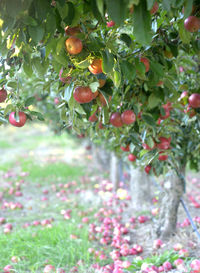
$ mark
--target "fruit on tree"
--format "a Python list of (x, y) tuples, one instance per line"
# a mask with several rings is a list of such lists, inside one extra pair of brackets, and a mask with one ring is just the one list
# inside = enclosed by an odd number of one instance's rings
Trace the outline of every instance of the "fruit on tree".
[(73, 96), (76, 101), (80, 103), (88, 103), (93, 100), (94, 96), (90, 88), (88, 87), (79, 86), (77, 87), (76, 87), (74, 91)]
[(125, 145), (127, 146), (122, 146), (120, 147), (122, 151), (128, 152), (129, 150), (130, 152), (130, 145)]
[(200, 106), (200, 94), (196, 93), (194, 93), (191, 95), (190, 96), (188, 100), (189, 102), (189, 106), (191, 106), (193, 108), (199, 108)]
[(110, 122), (113, 126), (118, 127), (122, 127), (123, 125), (122, 119), (121, 118), (121, 114), (119, 112), (115, 112), (111, 114), (110, 118)]
[(105, 79), (100, 79), (98, 80), (99, 82), (99, 88), (101, 88), (105, 85), (106, 81)]
[(173, 58), (173, 55), (171, 51), (169, 50), (165, 50), (164, 52), (164, 56), (169, 59)]
[(60, 81), (64, 83), (68, 83), (69, 84), (72, 78), (72, 77), (69, 76), (65, 77), (63, 75), (63, 68), (61, 68), (59, 72), (59, 77)]
[(133, 154), (129, 154), (128, 156), (128, 160), (132, 162), (134, 162), (135, 161), (137, 157)]
[(190, 32), (195, 32), (199, 30), (200, 28), (200, 19), (195, 16), (189, 16), (189, 17), (185, 19), (184, 24), (185, 29)]
[(123, 123), (128, 125), (134, 123), (136, 119), (136, 116), (132, 110), (127, 110), (123, 112), (121, 116), (122, 121)]
[(89, 121), (91, 122), (95, 122), (99, 120), (98, 119), (96, 115), (96, 112), (94, 113), (89, 117)]
[(164, 154), (163, 154), (162, 150), (161, 152), (159, 152), (158, 160), (160, 161), (164, 161), (168, 159), (168, 155)]
[(148, 72), (150, 67), (150, 64), (148, 59), (144, 57), (141, 57), (140, 60), (145, 66), (145, 72)]
[(145, 168), (145, 171), (148, 175), (152, 167), (151, 165), (147, 165)]
[(171, 138), (161, 137), (159, 137), (159, 139), (160, 143), (157, 143), (156, 146), (158, 149), (165, 150), (169, 149), (170, 147)]
[[(101, 102), (102, 107), (103, 106), (106, 106), (107, 104), (105, 98), (102, 93), (99, 93), (99, 98)], [(109, 102), (110, 102), (112, 97), (110, 95), (108, 101)]]
[(160, 115), (160, 119), (163, 120), (167, 119), (170, 115), (170, 111), (169, 108), (162, 106), (165, 112), (165, 113), (164, 117), (163, 115)]
[(56, 105), (60, 103), (60, 101), (58, 97), (55, 97), (54, 100), (54, 104)]
[(73, 55), (77, 55), (78, 54), (82, 51), (83, 47), (82, 41), (79, 38), (72, 36), (68, 38), (65, 42), (66, 50), (67, 50), (69, 54)]
[(147, 144), (146, 143), (142, 143), (143, 148), (146, 150), (152, 150), (157, 147), (156, 146), (155, 142), (154, 141), (154, 144), (152, 148)]
[(80, 32), (80, 27), (77, 26), (75, 27), (66, 26), (65, 29), (65, 31), (66, 35), (70, 36), (74, 36)]
[(7, 96), (7, 92), (3, 87), (0, 91), (0, 103), (4, 102), (6, 100)]
[(150, 12), (152, 15), (156, 13), (159, 7), (159, 5), (157, 1), (156, 0), (151, 10), (150, 11)]
[(108, 27), (112, 27), (116, 24), (115, 23), (114, 21), (111, 21), (107, 22), (107, 24)]
[(98, 89), (97, 91), (93, 93), (93, 99), (95, 99), (99, 94)]
[(19, 119), (19, 120), (18, 122), (15, 118), (15, 112), (11, 112), (11, 114), (9, 116), (9, 120), (10, 124), (16, 127), (23, 127), (25, 125), (26, 121), (27, 117), (26, 119), (26, 114), (24, 112), (20, 112), (18, 113)]
[(102, 60), (100, 59), (96, 59), (94, 60), (93, 60), (92, 64), (88, 67), (89, 71), (93, 74), (99, 74), (103, 72), (102, 67)]

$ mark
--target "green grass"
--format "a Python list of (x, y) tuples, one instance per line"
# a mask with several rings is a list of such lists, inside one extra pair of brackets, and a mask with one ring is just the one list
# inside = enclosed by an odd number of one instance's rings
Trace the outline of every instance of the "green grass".
[(8, 148), (12, 148), (13, 146), (11, 143), (5, 140), (0, 140), (0, 149), (3, 148), (4, 149)]
[(67, 180), (72, 179), (76, 179), (82, 175), (84, 174), (84, 168), (81, 166), (72, 166), (66, 163), (62, 162), (48, 163), (49, 164), (39, 165), (37, 164), (30, 159), (28, 160), (21, 160), (21, 166), (22, 170), (29, 173), (28, 179), (31, 180), (39, 180), (43, 183), (46, 179), (48, 184), (49, 182), (49, 178), (58, 180), (63, 179)]
[[(67, 270), (76, 264), (81, 258), (87, 265), (92, 262), (89, 254), (87, 250), (90, 246), (90, 242), (88, 240), (88, 233), (86, 228), (78, 229), (74, 227), (78, 222), (68, 223), (64, 222), (49, 228), (44, 228), (44, 229), (36, 227), (35, 228), (21, 229), (8, 235), (0, 235), (0, 270), (3, 265), (11, 264), (10, 260), (12, 256), (16, 256), (20, 257), (20, 262), (17, 264), (13, 264), (17, 273), (28, 272), (41, 272), (45, 264), (45, 260), (48, 260), (48, 263), (53, 265), (56, 267), (62, 267)], [(77, 234), (79, 239), (70, 239), (70, 234)]]
[(7, 171), (13, 167), (14, 163), (15, 162), (10, 161), (6, 161), (8, 162), (2, 163), (0, 165), (0, 171), (6, 172)]

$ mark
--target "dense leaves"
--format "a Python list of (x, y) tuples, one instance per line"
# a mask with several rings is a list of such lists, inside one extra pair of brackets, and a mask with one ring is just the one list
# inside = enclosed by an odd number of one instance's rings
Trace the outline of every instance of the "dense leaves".
[[(184, 25), (184, 21), (191, 15), (197, 18), (197, 29), (200, 12), (200, 7), (198, 1), (167, 1), (125, 0), (121, 1), (101, 0), (84, 1), (80, 0), (70, 1), (61, 0), (57, 1), (39, 1), (27, 0), (7, 1), (3, 0), (0, 4), (0, 49), (1, 55), (0, 80), (8, 94), (6, 104), (2, 104), (0, 110), (1, 123), (5, 122), (11, 112), (25, 111), (27, 118), (43, 120), (43, 115), (39, 112), (45, 112), (45, 117), (55, 121), (56, 126), (60, 128), (70, 127), (78, 133), (85, 133), (96, 139), (109, 140), (108, 145), (121, 155), (120, 146), (130, 144), (131, 153), (137, 154), (137, 162), (142, 161), (144, 166), (150, 164), (156, 168), (158, 174), (162, 172), (164, 166), (180, 162), (179, 170), (187, 158), (190, 162), (191, 166), (197, 168), (199, 164), (198, 153), (191, 153), (199, 149), (199, 107), (190, 109), (188, 98), (193, 93), (200, 94), (198, 77), (199, 69), (199, 56), (200, 44), (198, 38), (198, 31), (190, 32)], [(126, 110), (133, 111), (137, 120), (132, 124), (124, 124), (117, 128), (109, 122), (112, 113), (119, 112), (120, 116)], [(171, 137), (171, 147), (166, 152), (169, 158), (164, 162), (158, 162), (159, 150), (152, 144), (159, 143), (159, 136)], [(91, 98), (86, 102), (75, 100), (73, 95), (76, 86), (89, 87), (92, 92)], [(102, 60), (102, 68), (94, 73), (88, 69), (95, 59)], [(189, 96), (180, 101), (179, 97), (185, 89)], [(153, 149), (147, 150), (143, 148), (142, 143), (146, 143)], [(88, 118), (95, 113), (95, 121), (91, 123)], [(79, 41), (78, 52), (73, 41)], [(73, 42), (66, 45), (66, 40)]]

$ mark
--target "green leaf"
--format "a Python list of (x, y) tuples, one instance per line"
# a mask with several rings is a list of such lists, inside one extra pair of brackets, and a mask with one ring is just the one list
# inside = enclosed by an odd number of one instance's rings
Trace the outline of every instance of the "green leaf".
[(148, 137), (145, 139), (145, 143), (151, 148), (153, 148), (155, 145), (155, 143), (152, 137), (148, 136), (150, 137)]
[(89, 86), (92, 92), (95, 93), (97, 90), (99, 86), (99, 82), (93, 82), (89, 84)]
[(155, 73), (161, 77), (165, 76), (164, 75), (163, 66), (160, 64), (156, 62), (152, 62), (151, 60), (150, 65), (150, 67), (153, 71)]
[(57, 1), (56, 6), (62, 19), (64, 20), (68, 15), (69, 12), (70, 14), (69, 10), (68, 5), (67, 3), (62, 6), (61, 7), (60, 2), (59, 4)]
[(9, 82), (8, 80), (7, 86), (13, 88), (13, 89), (17, 89), (17, 81), (11, 80)]
[(4, 110), (4, 116), (5, 116), (10, 112), (14, 111), (15, 109), (15, 108), (12, 104), (8, 104)]
[(64, 93), (64, 99), (65, 101), (69, 102), (69, 101), (72, 96), (74, 88), (74, 83), (72, 83), (66, 87)]
[(132, 40), (130, 36), (128, 34), (124, 33), (121, 34), (119, 39), (125, 43), (129, 48), (132, 43)]
[(178, 24), (180, 38), (183, 43), (188, 44), (189, 44), (192, 37), (192, 34), (188, 31), (186, 30), (184, 26), (183, 21), (180, 21)]
[(146, 0), (147, 8), (147, 10), (151, 10), (151, 8), (152, 8), (155, 1), (156, 0)]
[(30, 97), (26, 99), (25, 103), (25, 107), (27, 107), (35, 103), (35, 97)]
[(193, 5), (193, 0), (185, 0), (184, 11), (184, 16), (186, 19), (189, 15), (190, 17), (190, 15), (192, 11)]
[(133, 14), (134, 24), (134, 35), (137, 41), (143, 45), (147, 45), (151, 43), (152, 39), (151, 24), (151, 16), (149, 12), (148, 10), (147, 12), (146, 2), (145, 0), (141, 0), (139, 5), (137, 6), (135, 6)]
[(107, 11), (112, 20), (117, 24), (119, 24), (119, 25), (123, 23), (126, 17), (126, 11), (127, 5), (125, 0), (106, 0), (107, 7)]
[(110, 53), (108, 49), (105, 49), (105, 51), (102, 51), (102, 58), (103, 60), (102, 65), (103, 71), (104, 73), (108, 73), (112, 71), (114, 64), (114, 57), (112, 53)]
[(90, 1), (91, 3), (91, 8), (95, 18), (99, 21), (101, 22), (102, 21), (102, 17), (100, 12), (98, 8), (96, 0), (92, 0)]
[(23, 64), (23, 69), (25, 73), (28, 77), (31, 77), (33, 72), (32, 67), (32, 65), (31, 64), (27, 64), (25, 61)]
[(75, 63), (75, 66), (80, 68), (83, 69), (87, 68), (91, 63), (90, 62), (87, 58), (86, 60), (84, 60), (78, 63)]
[(43, 121), (45, 120), (43, 116), (40, 112), (32, 111), (30, 111), (30, 114), (36, 116), (38, 120)]
[(8, 123), (8, 120), (4, 118), (1, 116), (0, 117), (0, 123)]
[(98, 9), (102, 16), (104, 16), (104, 0), (96, 0), (96, 4)]
[(159, 97), (158, 97), (152, 93), (149, 97), (148, 100), (148, 105), (149, 109), (151, 109), (159, 105), (161, 101)]
[(23, 17), (23, 22), (25, 25), (29, 25), (35, 27), (38, 25), (38, 22), (33, 18), (27, 15)]
[(167, 10), (169, 12), (171, 9), (171, 3), (170, 2), (172, 1), (168, 0), (163, 0), (162, 3), (163, 9)]
[(130, 80), (128, 81), (133, 81), (135, 78), (136, 74), (136, 70), (135, 66), (127, 61), (123, 61), (120, 66), (123, 74), (126, 79)]
[(75, 10), (74, 5), (70, 2), (67, 3), (68, 7), (68, 11), (69, 11), (67, 16), (65, 17), (63, 21), (64, 21), (66, 25), (71, 25), (72, 22), (74, 18), (75, 14)]
[(56, 48), (56, 53), (58, 56), (63, 48), (64, 50), (64, 46), (66, 38), (66, 37), (62, 37), (58, 40)]
[(153, 127), (157, 126), (156, 125), (155, 121), (152, 116), (153, 115), (145, 113), (143, 114), (142, 115), (142, 119), (149, 125)]
[(140, 62), (138, 58), (136, 58), (135, 61), (136, 71), (137, 71), (142, 74), (144, 75), (145, 73), (145, 67), (144, 63)]
[(10, 0), (8, 1), (4, 1), (6, 2), (6, 6), (7, 14), (12, 17), (16, 17), (19, 12), (23, 9), (23, 4), (21, 0)]
[(113, 76), (114, 85), (118, 88), (120, 86), (121, 80), (121, 73), (118, 71), (114, 71)]
[(41, 25), (36, 27), (30, 26), (29, 24), (28, 29), (28, 31), (30, 36), (32, 39), (36, 44), (40, 42), (43, 38), (44, 34), (44, 30), (42, 26)]
[(107, 107), (103, 107), (103, 113), (102, 120), (103, 124), (107, 124), (109, 121), (110, 116), (109, 115), (109, 109)]

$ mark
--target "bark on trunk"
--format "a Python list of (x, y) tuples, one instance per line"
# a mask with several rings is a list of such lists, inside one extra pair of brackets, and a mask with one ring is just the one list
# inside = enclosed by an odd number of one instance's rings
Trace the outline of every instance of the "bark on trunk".
[(114, 152), (111, 153), (110, 164), (110, 181), (112, 182), (113, 186), (113, 190), (115, 193), (119, 187), (120, 174), (119, 171), (119, 159), (115, 154)]
[(151, 183), (150, 176), (148, 175), (143, 171), (138, 168), (134, 168), (133, 166), (130, 166), (130, 189), (132, 200), (132, 204), (133, 208), (140, 210), (146, 209), (149, 205), (151, 200)]
[[(182, 178), (177, 175), (173, 170), (172, 172), (170, 172), (164, 185), (164, 192), (162, 193), (161, 202), (161, 207), (159, 217), (158, 224), (156, 232), (158, 237), (162, 239), (166, 239), (173, 235), (176, 231), (177, 217), (178, 210), (180, 202), (180, 198), (183, 196), (184, 192), (184, 182)], [(186, 174), (185, 173), (184, 168), (182, 171), (182, 175)]]
[(92, 144), (92, 155), (94, 164), (96, 168), (102, 171), (109, 171), (109, 165), (110, 157), (109, 152), (106, 151), (103, 146), (98, 146), (94, 144)]

